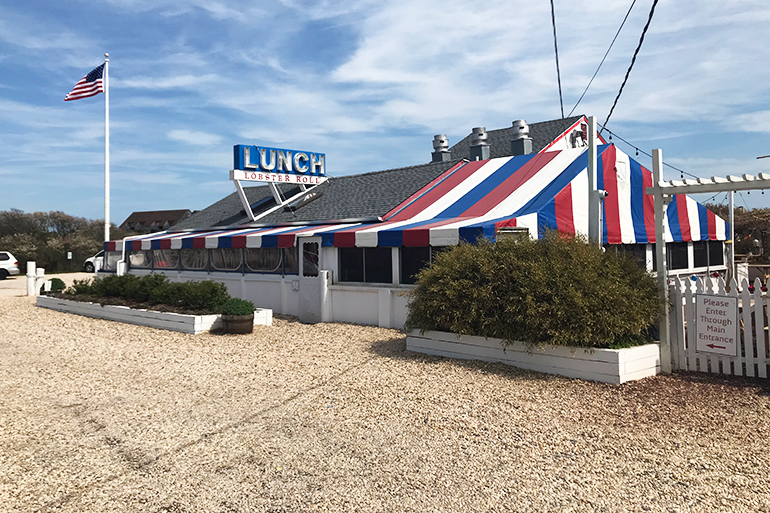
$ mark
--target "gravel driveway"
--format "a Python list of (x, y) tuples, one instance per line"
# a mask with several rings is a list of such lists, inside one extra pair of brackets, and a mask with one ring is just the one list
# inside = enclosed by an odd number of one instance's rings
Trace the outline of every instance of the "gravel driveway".
[(619, 386), (587, 383), (486, 363), (455, 361), (406, 352), (403, 334), (392, 330), (341, 324), (307, 325), (281, 318), (247, 336), (188, 335), (75, 316), (35, 307), (32, 298), (0, 294), (0, 511), (130, 512), (343, 511), (381, 512), (556, 511), (770, 511), (770, 388), (764, 382), (691, 376), (658, 377)]

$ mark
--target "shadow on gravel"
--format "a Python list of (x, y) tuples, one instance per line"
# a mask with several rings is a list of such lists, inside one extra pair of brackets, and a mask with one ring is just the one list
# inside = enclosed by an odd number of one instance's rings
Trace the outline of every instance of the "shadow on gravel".
[[(369, 350), (376, 355), (388, 358), (423, 363), (427, 365), (442, 362), (451, 362), (455, 365), (471, 370), (487, 374), (493, 374), (513, 378), (535, 379), (545, 381), (561, 380), (566, 381), (576, 381), (570, 378), (542, 373), (519, 368), (499, 363), (471, 360), (457, 359), (414, 352), (406, 350), (406, 338), (399, 337), (372, 343)], [(604, 387), (605, 384), (594, 383)]]
[(738, 389), (755, 389), (759, 394), (770, 396), (770, 378), (763, 378), (735, 376), (696, 372), (678, 371), (672, 375), (685, 382), (696, 384), (713, 385)]

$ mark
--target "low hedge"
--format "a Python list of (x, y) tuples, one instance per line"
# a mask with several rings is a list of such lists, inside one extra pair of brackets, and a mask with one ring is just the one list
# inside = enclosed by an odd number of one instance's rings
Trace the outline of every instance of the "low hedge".
[(222, 312), (228, 301), (232, 299), (224, 284), (211, 281), (191, 282), (170, 282), (166, 276), (161, 274), (153, 274), (144, 276), (128, 275), (113, 275), (93, 280), (76, 280), (71, 287), (64, 291), (67, 296), (93, 298), (106, 303), (112, 303), (116, 300), (128, 301), (150, 306), (161, 305), (176, 309), (217, 314)]
[(567, 346), (606, 348), (626, 347), (651, 342), (646, 329), (657, 322), (661, 308), (655, 280), (630, 257), (612, 251), (604, 252), (601, 247), (580, 238), (566, 237), (557, 233), (550, 233), (540, 240), (481, 242), (477, 245), (463, 244), (438, 255), (434, 263), (417, 274), (417, 285), (411, 295), (406, 329), (432, 330), (498, 338), (507, 343), (519, 341), (532, 346), (547, 344)]

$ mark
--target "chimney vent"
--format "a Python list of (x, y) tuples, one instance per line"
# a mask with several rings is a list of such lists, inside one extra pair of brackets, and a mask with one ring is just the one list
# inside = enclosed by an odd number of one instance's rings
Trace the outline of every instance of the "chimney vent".
[(481, 160), (486, 160), (490, 158), (490, 147), (488, 143), (488, 134), (486, 131), (485, 127), (475, 127), (472, 131), (470, 143), (470, 161)]
[(439, 134), (434, 136), (433, 145), (434, 151), (432, 154), (432, 162), (445, 162), (451, 160), (451, 154), (449, 150), (449, 144), (447, 136), (443, 134)]
[(524, 155), (533, 153), (532, 144), (532, 140), (529, 134), (529, 127), (525, 120), (516, 120), (512, 122), (513, 132), (513, 136), (511, 142), (511, 152), (513, 156)]

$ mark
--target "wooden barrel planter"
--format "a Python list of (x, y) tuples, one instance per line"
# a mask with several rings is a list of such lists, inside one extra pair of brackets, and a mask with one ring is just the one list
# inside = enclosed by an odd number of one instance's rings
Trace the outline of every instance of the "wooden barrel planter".
[(230, 315), (224, 314), (221, 316), (222, 324), (222, 329), (224, 333), (237, 334), (247, 334), (253, 332), (254, 320), (254, 315), (253, 313), (249, 315)]

